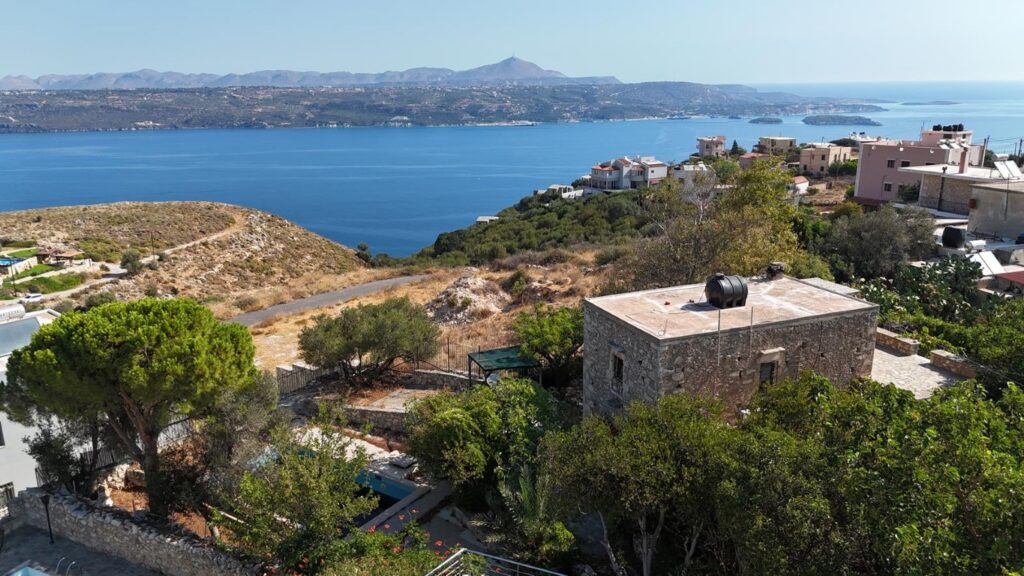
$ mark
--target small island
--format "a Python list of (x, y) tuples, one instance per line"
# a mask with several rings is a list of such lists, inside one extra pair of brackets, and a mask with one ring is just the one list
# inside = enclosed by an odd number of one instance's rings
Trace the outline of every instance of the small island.
[(932, 101), (923, 101), (905, 102), (901, 104), (904, 106), (946, 106), (959, 104), (958, 102), (946, 100), (934, 100)]
[(812, 115), (804, 118), (802, 122), (808, 125), (821, 126), (881, 126), (882, 124), (869, 118), (861, 116), (845, 115)]
[(749, 123), (756, 124), (780, 124), (783, 122), (781, 118), (773, 117), (757, 117), (750, 120)]

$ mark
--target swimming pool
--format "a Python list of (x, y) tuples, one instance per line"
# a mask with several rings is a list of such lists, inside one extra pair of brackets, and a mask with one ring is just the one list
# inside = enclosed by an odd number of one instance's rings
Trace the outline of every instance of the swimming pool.
[(27, 566), (23, 567), (17, 568), (13, 572), (9, 572), (4, 576), (50, 576), (46, 573)]
[(22, 261), (22, 259), (5, 257), (0, 257), (0, 267), (4, 267), (11, 266), (18, 263)]
[(416, 486), (410, 483), (401, 481), (384, 476), (375, 472), (364, 470), (357, 478), (357, 482), (362, 485), (367, 487), (374, 492), (388, 497), (397, 501), (403, 499), (411, 494), (415, 491)]

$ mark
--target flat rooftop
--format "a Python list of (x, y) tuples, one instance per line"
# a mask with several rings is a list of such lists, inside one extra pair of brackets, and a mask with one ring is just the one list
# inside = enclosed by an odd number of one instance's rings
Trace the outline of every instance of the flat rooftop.
[(833, 291), (811, 283), (786, 277), (774, 280), (748, 280), (748, 298), (744, 307), (719, 310), (705, 301), (704, 283), (593, 298), (585, 300), (591, 305), (658, 339), (667, 340), (718, 332), (720, 311), (722, 331), (795, 321), (821, 316), (836, 315), (878, 308), (874, 304)]
[[(1019, 171), (1015, 172), (1002, 172), (998, 169), (975, 166), (967, 166), (962, 174), (959, 165), (939, 164), (934, 165), (903, 167), (899, 168), (900, 172), (944, 177), (944, 178), (975, 181), (1004, 182), (1020, 182), (1022, 178)], [(945, 167), (946, 171), (942, 172)]]

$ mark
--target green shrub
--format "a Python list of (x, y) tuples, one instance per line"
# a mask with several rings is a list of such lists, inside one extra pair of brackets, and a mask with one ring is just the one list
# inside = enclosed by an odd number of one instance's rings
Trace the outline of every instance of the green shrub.
[(247, 295), (239, 298), (233, 304), (238, 308), (246, 312), (253, 311), (259, 307), (259, 303), (255, 297)]
[(104, 262), (115, 263), (119, 262), (122, 256), (122, 248), (115, 242), (108, 239), (92, 238), (88, 238), (78, 242), (79, 249), (85, 253), (86, 257), (97, 262)]
[(595, 258), (595, 263), (600, 266), (610, 264), (628, 255), (632, 252), (632, 247), (625, 245), (616, 245), (603, 248), (596, 253)]
[(71, 289), (81, 284), (85, 279), (84, 275), (75, 273), (73, 274), (62, 274), (54, 276), (40, 278), (36, 278), (27, 283), (21, 285), (26, 291), (44, 294), (59, 292)]

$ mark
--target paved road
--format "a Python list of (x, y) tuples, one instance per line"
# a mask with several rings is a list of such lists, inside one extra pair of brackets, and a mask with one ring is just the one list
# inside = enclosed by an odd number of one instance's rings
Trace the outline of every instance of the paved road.
[(411, 275), (365, 283), (330, 292), (323, 293), (291, 301), (260, 310), (243, 314), (236, 317), (230, 321), (247, 326), (251, 326), (275, 316), (291, 314), (305, 310), (327, 306), (353, 298), (370, 295), (385, 290), (417, 282), (426, 279), (430, 275)]

